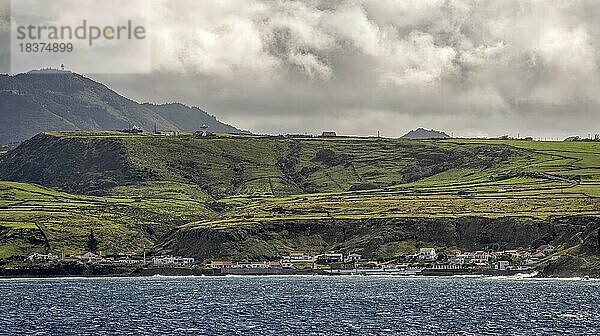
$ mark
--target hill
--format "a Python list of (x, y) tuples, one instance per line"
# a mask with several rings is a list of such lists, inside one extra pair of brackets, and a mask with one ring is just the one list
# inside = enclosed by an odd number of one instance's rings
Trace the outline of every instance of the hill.
[(569, 262), (554, 263), (547, 259), (555, 274), (573, 274), (584, 268), (588, 274), (600, 274), (598, 231), (600, 227), (600, 148), (598, 143), (476, 140), (411, 141), (400, 139), (359, 138), (297, 139), (292, 138), (222, 135), (201, 140), (187, 133), (174, 137), (146, 134), (133, 135), (114, 132), (61, 132), (40, 134), (0, 158), (0, 180), (17, 181), (0, 183), (0, 228), (0, 246), (4, 246), (4, 256), (24, 254), (37, 249), (78, 251), (84, 247), (85, 236), (90, 229), (98, 230), (103, 251), (140, 250), (143, 243), (157, 251), (193, 256), (201, 260), (213, 258), (270, 259), (294, 250), (313, 252), (336, 250), (361, 253), (368, 257), (386, 260), (414, 252), (420, 247), (479, 249), (507, 249), (553, 243), (569, 253)]
[(118, 94), (106, 86), (78, 74), (66, 71), (48, 70), (44, 71), (34, 71), (13, 76), (0, 75), (0, 145), (26, 140), (41, 132), (57, 130), (116, 130), (128, 128), (134, 125), (147, 130), (153, 130), (155, 123), (159, 129), (170, 130), (194, 130), (205, 124), (216, 131), (224, 131), (234, 133), (242, 133), (242, 131), (220, 122), (200, 109), (186, 107), (180, 104), (155, 105), (138, 103)]
[[(179, 130), (184, 130), (193, 131), (200, 128), (201, 125), (208, 125), (211, 132), (222, 133), (248, 133), (250, 132), (240, 130), (232, 126), (223, 123), (217, 120), (215, 116), (210, 115), (204, 111), (196, 107), (191, 107), (178, 103), (171, 103), (158, 105), (146, 103), (142, 106), (153, 111), (160, 116), (174, 124)], [(191, 125), (196, 127), (192, 129)]]
[(216, 199), (241, 194), (284, 196), (291, 194), (369, 190), (413, 182), (451, 170), (472, 176), (477, 172), (486, 171), (490, 175), (500, 173), (507, 162), (527, 160), (531, 153), (507, 146), (495, 145), (419, 142), (391, 139), (360, 139), (356, 138), (322, 139), (290, 139), (274, 137), (223, 136), (200, 140), (187, 133), (173, 138), (146, 133), (133, 135), (117, 132), (60, 132), (40, 134), (7, 154), (0, 161), (0, 179), (34, 183), (78, 193), (101, 195), (120, 185), (161, 180), (175, 181), (196, 185)]
[(423, 128), (417, 128), (419, 129), (409, 131), (408, 133), (403, 136), (401, 138), (415, 140), (440, 139), (445, 139), (450, 138), (450, 136), (443, 132), (434, 130), (427, 130)]

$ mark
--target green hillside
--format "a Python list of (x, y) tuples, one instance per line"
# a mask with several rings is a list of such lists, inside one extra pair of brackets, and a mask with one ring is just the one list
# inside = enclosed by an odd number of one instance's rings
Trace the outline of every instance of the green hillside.
[(74, 253), (84, 249), (89, 232), (93, 231), (100, 241), (102, 252), (139, 252), (145, 245), (150, 248), (154, 246), (154, 242), (174, 228), (190, 221), (209, 217), (210, 210), (206, 210), (201, 200), (194, 197), (194, 191), (189, 186), (183, 185), (161, 183), (159, 189), (146, 188), (153, 191), (151, 196), (142, 199), (125, 195), (119, 197), (117, 189), (114, 197), (95, 197), (70, 194), (31, 184), (12, 182), (0, 182), (0, 259), (16, 255), (23, 256), (35, 252), (51, 251), (56, 254), (61, 252)]
[[(167, 180), (194, 184), (216, 199), (234, 195), (277, 196), (306, 193), (365, 190), (396, 186), (424, 179), (446, 172), (445, 183), (480, 180), (499, 180), (518, 175), (520, 167), (536, 160), (541, 154), (497, 144), (460, 144), (449, 142), (437, 142), (366, 138), (304, 139), (289, 139), (273, 137), (231, 136), (227, 135), (206, 139), (196, 139), (190, 134), (174, 137), (147, 134), (131, 135), (115, 132), (64, 132), (39, 135), (5, 156), (0, 167), (0, 178), (4, 179), (37, 183), (79, 193), (109, 193), (112, 187), (145, 181)], [(19, 170), (10, 169), (19, 165)]]
[(0, 257), (24, 254), (32, 249), (82, 250), (89, 230), (97, 231), (104, 251), (140, 251), (144, 245), (153, 249), (198, 257), (273, 258), (282, 253), (297, 250), (321, 252), (329, 250), (358, 251), (375, 258), (388, 258), (413, 251), (420, 246), (475, 248), (514, 248), (550, 243), (569, 247), (592, 260), (597, 252), (600, 223), (600, 143), (464, 140), (415, 141), (399, 139), (363, 138), (296, 138), (219, 135), (213, 138), (198, 139), (189, 134), (173, 137), (149, 134), (133, 135), (105, 132), (62, 132), (38, 135), (0, 158), (0, 180), (13, 181), (0, 183)]

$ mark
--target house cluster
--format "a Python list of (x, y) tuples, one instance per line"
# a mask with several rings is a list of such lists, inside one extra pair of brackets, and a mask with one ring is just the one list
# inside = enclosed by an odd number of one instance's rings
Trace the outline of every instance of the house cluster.
[(276, 261), (271, 262), (267, 261), (244, 262), (222, 261), (212, 261), (209, 266), (213, 269), (260, 269), (277, 268), (281, 268), (281, 264)]
[(145, 255), (140, 255), (133, 253), (121, 253), (109, 256), (105, 256), (100, 253), (85, 252), (80, 254), (73, 254), (66, 256), (63, 254), (60, 255), (35, 253), (26, 258), (25, 262), (38, 263), (65, 262), (92, 263), (107, 264), (120, 264), (124, 265), (141, 264), (165, 265), (182, 266), (192, 266), (195, 262), (194, 258), (166, 255), (168, 256), (153, 256), (148, 260)]
[(65, 262), (95, 263), (113, 261), (115, 260), (112, 258), (108, 258), (104, 257), (100, 254), (96, 254), (91, 252), (87, 252), (85, 253), (77, 254), (73, 254), (66, 256), (63, 254), (59, 255), (55, 255), (51, 253), (45, 254), (35, 253), (27, 257), (25, 261), (35, 263)]
[(530, 250), (508, 250), (495, 252), (481, 251), (467, 251), (451, 250), (438, 253), (435, 248), (429, 247), (420, 249), (417, 253), (398, 258), (394, 261), (402, 263), (397, 265), (391, 265), (390, 262), (382, 263), (378, 261), (364, 259), (362, 255), (355, 253), (345, 255), (337, 252), (330, 252), (316, 255), (312, 255), (301, 252), (294, 252), (282, 257), (276, 261), (234, 261), (228, 260), (212, 261), (209, 267), (213, 269), (268, 269), (273, 268), (296, 269), (374, 269), (388, 267), (425, 267), (450, 269), (473, 268), (506, 270), (513, 268), (520, 268), (534, 266), (542, 259), (554, 253), (556, 248), (551, 245), (542, 245), (536, 249)]
[(170, 256), (154, 256), (152, 259), (152, 263), (155, 265), (171, 265), (186, 266), (190, 266), (194, 264), (195, 262), (195, 258), (177, 256), (177, 257), (168, 255)]
[(312, 256), (303, 252), (293, 252), (288, 255), (281, 257), (281, 259), (277, 261), (262, 261), (258, 262), (234, 261), (212, 261), (209, 266), (214, 269), (256, 268), (260, 268), (264, 269), (269, 268), (298, 269), (315, 269), (325, 265), (339, 265), (347, 263), (356, 263), (362, 260), (362, 256), (355, 253), (347, 255), (335, 252), (330, 252)]
[[(333, 251), (321, 254), (313, 255), (302, 252), (292, 252), (275, 261), (243, 261), (217, 260), (210, 262), (209, 267), (213, 269), (330, 269), (373, 269), (391, 267), (424, 267), (458, 269), (462, 268), (477, 269), (497, 269), (501, 270), (534, 266), (547, 257), (559, 258), (551, 255), (557, 251), (553, 245), (542, 245), (535, 249), (526, 249), (495, 251), (472, 251), (446, 250), (439, 252), (433, 247), (420, 248), (418, 253), (399, 257), (395, 260), (382, 263), (378, 261), (364, 259), (362, 255), (356, 253), (346, 254)], [(168, 255), (153, 256), (147, 259), (145, 255), (139, 255), (132, 253), (124, 253), (107, 256), (90, 252), (66, 256), (62, 255), (34, 253), (24, 261), (34, 263), (70, 262), (108, 264), (139, 264), (144, 265), (151, 264), (157, 267), (166, 266), (190, 267), (196, 263), (194, 258)], [(401, 263), (397, 265), (391, 265), (395, 262)]]
[(407, 256), (407, 260), (416, 260), (426, 262), (434, 262), (437, 264), (443, 264), (462, 267), (469, 267), (490, 268), (505, 269), (512, 266), (534, 266), (544, 258), (554, 253), (556, 249), (553, 245), (540, 245), (537, 249), (506, 250), (493, 252), (483, 251), (468, 251), (452, 250), (438, 254), (434, 248), (421, 248), (418, 254)]

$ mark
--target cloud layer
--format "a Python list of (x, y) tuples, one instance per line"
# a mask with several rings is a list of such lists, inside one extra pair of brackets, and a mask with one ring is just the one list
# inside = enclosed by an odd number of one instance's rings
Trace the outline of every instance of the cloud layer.
[(155, 0), (151, 31), (153, 42), (153, 74), (140, 76), (111, 76), (98, 78), (116, 87), (121, 92), (139, 99), (160, 102), (177, 100), (203, 107), (225, 120), (252, 131), (274, 133), (319, 132), (328, 128), (349, 134), (374, 134), (379, 129), (384, 135), (397, 136), (412, 128), (423, 126), (442, 129), (465, 136), (515, 134), (545, 137), (600, 132), (600, 75), (598, 68), (600, 41), (600, 24), (595, 20), (600, 11), (600, 2), (592, 0), (530, 1), (433, 0), (429, 1), (379, 0), (336, 1), (330, 0), (285, 1), (233, 0)]

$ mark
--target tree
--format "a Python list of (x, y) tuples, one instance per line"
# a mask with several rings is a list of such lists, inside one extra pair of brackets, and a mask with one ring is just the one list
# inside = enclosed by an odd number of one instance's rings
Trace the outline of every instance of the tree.
[(98, 249), (99, 242), (96, 238), (93, 231), (94, 230), (90, 230), (90, 233), (89, 233), (86, 245), (89, 252), (96, 253), (97, 249)]

